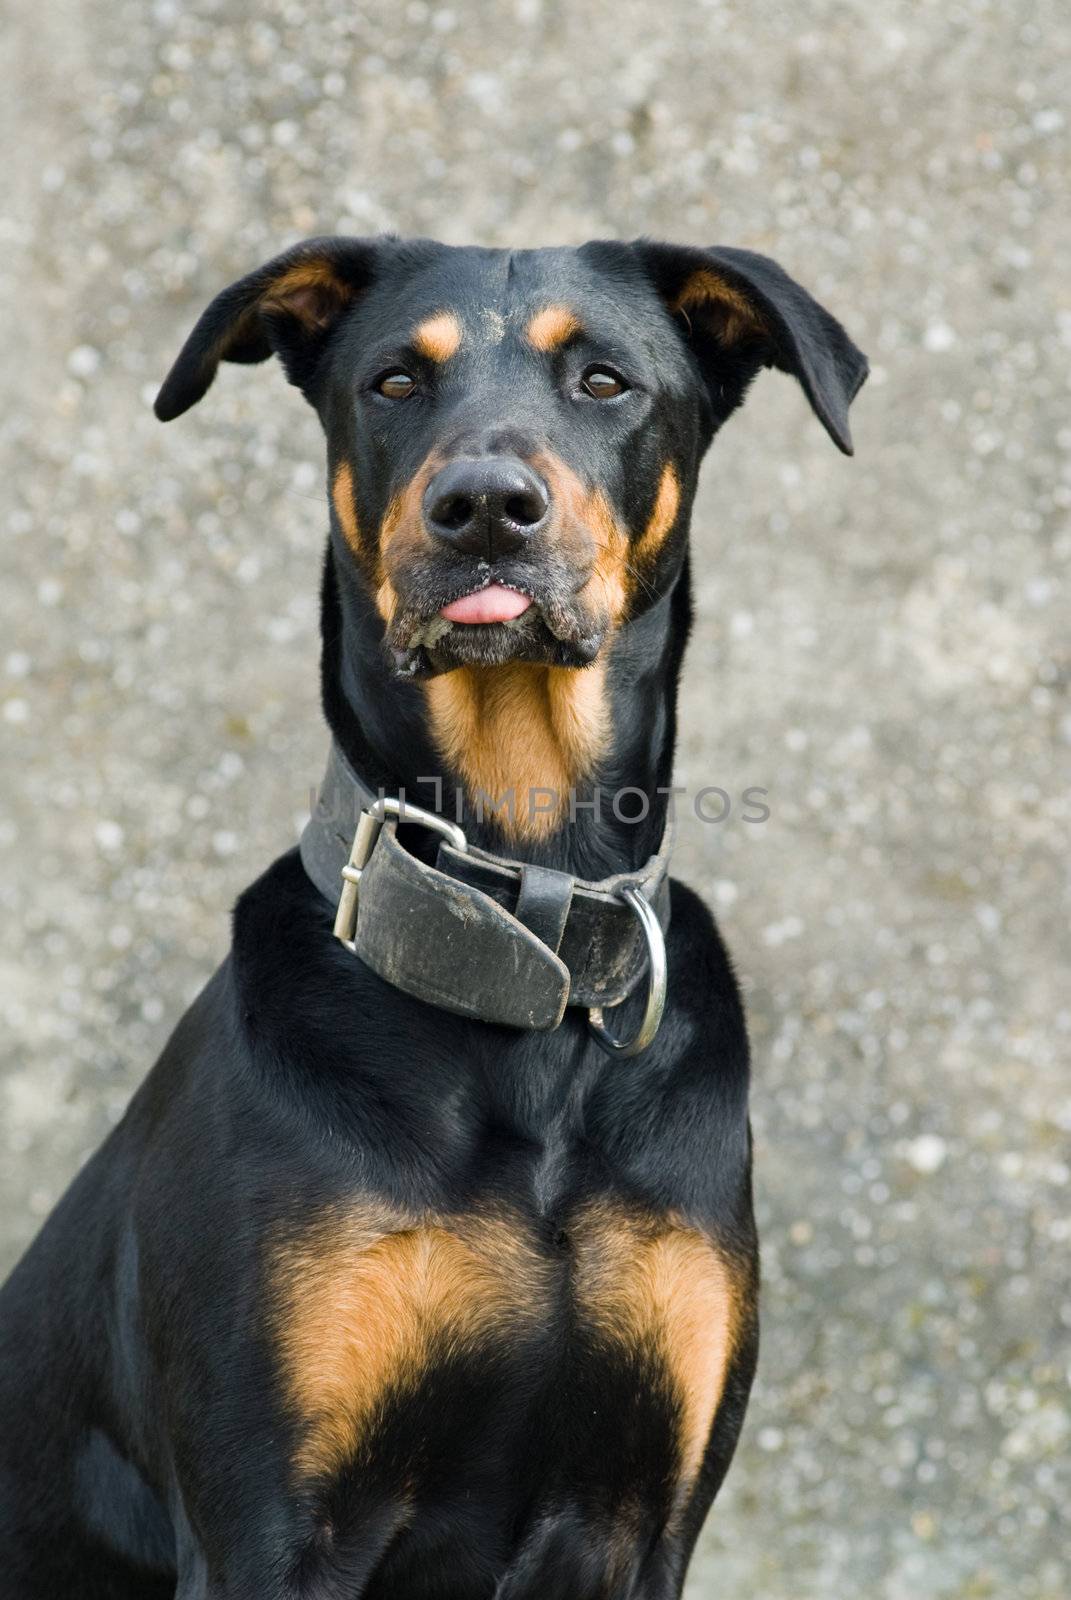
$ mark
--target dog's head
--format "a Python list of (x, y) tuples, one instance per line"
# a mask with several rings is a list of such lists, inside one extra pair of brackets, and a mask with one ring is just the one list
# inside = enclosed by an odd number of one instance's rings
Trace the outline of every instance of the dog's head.
[(579, 667), (594, 659), (609, 633), (667, 591), (680, 568), (699, 462), (709, 442), (763, 365), (793, 374), (834, 442), (849, 454), (848, 406), (866, 376), (866, 361), (837, 322), (769, 258), (743, 251), (601, 241), (573, 248), (516, 251), (448, 247), (425, 240), (326, 238), (297, 246), (222, 292), (198, 321), (156, 399), (157, 416), (169, 421), (205, 395), (221, 360), (250, 363), (278, 353), (288, 375), (317, 409), (327, 436), (334, 540), (369, 585), (397, 671), (422, 676), (462, 665), (524, 660)]

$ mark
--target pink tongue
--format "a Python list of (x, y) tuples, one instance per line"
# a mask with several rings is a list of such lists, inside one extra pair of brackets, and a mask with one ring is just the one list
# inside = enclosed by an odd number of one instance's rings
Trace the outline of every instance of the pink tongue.
[(440, 616), (452, 622), (467, 624), (488, 624), (509, 621), (523, 614), (532, 603), (529, 597), (499, 584), (493, 584), (485, 588), (460, 598), (441, 609)]

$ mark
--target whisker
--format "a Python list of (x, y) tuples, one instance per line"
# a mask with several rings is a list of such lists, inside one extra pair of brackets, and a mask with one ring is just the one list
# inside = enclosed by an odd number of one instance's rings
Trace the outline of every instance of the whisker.
[[(654, 587), (639, 569), (626, 559), (622, 559), (623, 570), (636, 580), (636, 582), (642, 585), (652, 599), (656, 594)], [(592, 538), (596, 549), (606, 554), (615, 554), (605, 542)]]
[(624, 565), (626, 571), (640, 584), (645, 588), (649, 596), (654, 598), (656, 594), (655, 588), (643, 575), (639, 570), (630, 563), (625, 562)]

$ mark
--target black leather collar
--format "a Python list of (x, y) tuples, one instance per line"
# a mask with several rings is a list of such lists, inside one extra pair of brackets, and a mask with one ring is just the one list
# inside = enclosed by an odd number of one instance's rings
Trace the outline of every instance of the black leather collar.
[[(659, 851), (642, 869), (591, 883), (560, 871), (504, 858), (467, 844), (460, 829), (407, 803), (401, 820), (428, 826), (445, 835), (432, 868), (406, 850), (397, 833), (398, 804), (368, 789), (333, 742), (317, 805), (300, 840), (300, 856), (310, 879), (337, 912), (335, 932), (355, 955), (391, 984), (421, 1000), (470, 1017), (526, 1029), (557, 1028), (568, 1005), (592, 1008), (601, 1029), (601, 1007), (614, 1007), (630, 995), (649, 968), (653, 993), (659, 925), (664, 933), (669, 921), (668, 868), (673, 829), (668, 823)], [(648, 905), (636, 908), (637, 893)], [(607, 1047), (622, 1049), (606, 1036)]]

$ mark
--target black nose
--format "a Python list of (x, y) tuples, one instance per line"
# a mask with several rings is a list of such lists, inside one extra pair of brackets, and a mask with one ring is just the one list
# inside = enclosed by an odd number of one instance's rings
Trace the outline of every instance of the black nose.
[(518, 551), (544, 521), (549, 507), (549, 493), (543, 481), (520, 459), (506, 454), (453, 460), (432, 479), (424, 495), (424, 513), (430, 531), (460, 551), (490, 559)]

